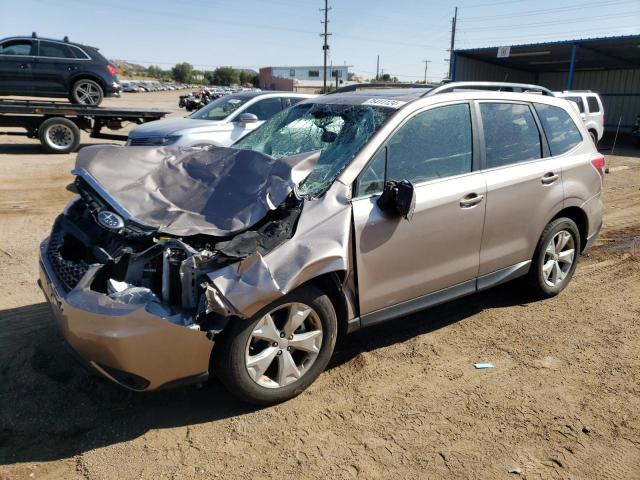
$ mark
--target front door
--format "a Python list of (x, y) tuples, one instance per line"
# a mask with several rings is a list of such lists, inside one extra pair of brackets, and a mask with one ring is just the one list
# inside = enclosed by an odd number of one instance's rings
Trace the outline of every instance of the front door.
[(34, 63), (35, 45), (34, 41), (27, 39), (12, 39), (4, 41), (0, 45), (0, 92), (6, 95), (16, 94), (19, 95), (28, 95), (34, 92), (32, 81), (32, 71)]
[[(465, 284), (472, 290), (478, 272), (480, 247), (485, 211), (485, 181), (475, 162), (470, 107), (466, 102), (434, 107), (415, 114), (395, 131), (361, 174), (356, 185), (356, 197), (353, 201), (355, 240), (355, 252), (360, 308), (362, 316), (385, 309), (454, 286)], [(407, 179), (414, 184), (416, 197), (415, 210), (412, 219), (390, 218), (381, 212), (376, 203), (382, 188), (385, 169), (385, 148), (387, 152), (388, 179), (395, 180)]]

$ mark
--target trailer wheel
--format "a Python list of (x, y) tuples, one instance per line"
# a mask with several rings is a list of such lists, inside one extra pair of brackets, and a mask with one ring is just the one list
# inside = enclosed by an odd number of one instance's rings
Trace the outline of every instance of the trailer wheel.
[(46, 120), (41, 124), (38, 130), (38, 134), (40, 142), (48, 153), (68, 153), (76, 150), (80, 142), (80, 131), (76, 124), (67, 118), (61, 117), (54, 117)]

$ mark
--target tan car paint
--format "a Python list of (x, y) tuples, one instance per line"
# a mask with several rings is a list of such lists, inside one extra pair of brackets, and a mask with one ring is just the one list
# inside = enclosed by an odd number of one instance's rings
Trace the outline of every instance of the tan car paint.
[[(587, 158), (596, 153), (577, 114), (570, 112), (585, 139), (575, 152), (556, 159), (545, 159), (416, 185), (416, 210), (412, 221), (385, 219), (371, 197), (352, 199), (352, 186), (358, 175), (388, 137), (411, 113), (436, 105), (479, 99), (539, 102), (564, 107), (566, 101), (540, 95), (473, 91), (443, 94), (410, 102), (388, 121), (345, 169), (322, 198), (306, 202), (294, 237), (264, 256), (256, 255), (208, 274), (215, 294), (207, 295), (213, 310), (248, 317), (300, 285), (323, 274), (338, 271), (348, 279), (343, 285), (348, 307), (347, 320), (440, 290), (531, 258), (542, 229), (563, 205), (582, 206), (589, 217), (589, 233), (596, 232), (601, 214), (600, 177)], [(42, 284), (67, 339), (85, 358), (141, 375), (151, 381), (150, 390), (167, 382), (207, 371), (212, 342), (202, 332), (170, 324), (145, 312), (128, 310), (119, 316), (102, 294), (90, 291), (87, 286), (74, 289), (66, 298), (55, 293), (54, 281), (43, 269)], [(484, 200), (470, 210), (461, 208), (459, 201), (470, 193), (485, 195)], [(559, 179), (550, 185), (542, 185), (541, 178), (548, 172), (558, 173)], [(351, 245), (353, 224), (356, 245)], [(46, 255), (40, 268), (46, 266)]]

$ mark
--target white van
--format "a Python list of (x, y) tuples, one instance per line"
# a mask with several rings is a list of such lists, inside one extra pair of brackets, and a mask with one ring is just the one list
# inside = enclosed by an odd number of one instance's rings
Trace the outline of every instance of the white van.
[(598, 94), (590, 91), (564, 91), (562, 92), (554, 92), (555, 97), (561, 97), (576, 103), (581, 117), (595, 144), (602, 139), (604, 128), (604, 110), (602, 102)]

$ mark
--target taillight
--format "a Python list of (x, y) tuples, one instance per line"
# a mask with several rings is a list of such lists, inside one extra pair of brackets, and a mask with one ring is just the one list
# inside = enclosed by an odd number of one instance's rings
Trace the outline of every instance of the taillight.
[(109, 64), (107, 64), (107, 70), (111, 75), (115, 75), (118, 73), (118, 69), (114, 66)]
[(602, 154), (598, 154), (593, 156), (591, 162), (593, 166), (598, 172), (600, 176), (604, 178), (605, 172), (605, 158)]

